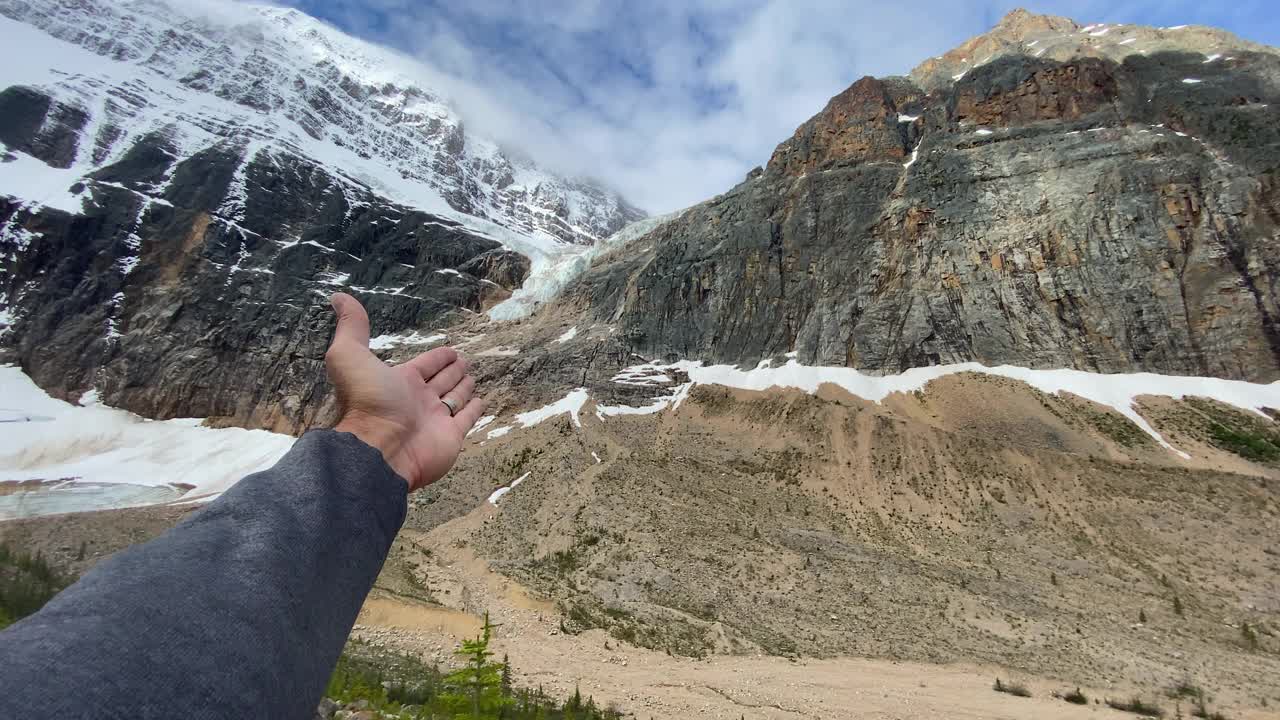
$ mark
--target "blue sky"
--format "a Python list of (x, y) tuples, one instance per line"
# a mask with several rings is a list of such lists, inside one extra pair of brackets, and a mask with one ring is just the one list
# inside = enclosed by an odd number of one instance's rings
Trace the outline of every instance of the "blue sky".
[(1100, 0), (1025, 2), (933, 0), (859, 2), (831, 0), (536, 0), (284, 0), (288, 3), (349, 33), (409, 53), (448, 78), (450, 87), (438, 89), (454, 98), (469, 125), (562, 172), (595, 176), (650, 212), (666, 212), (697, 202), (734, 185), (830, 98), (863, 75), (905, 74), (921, 60), (941, 53), (986, 30), (1014, 7), (1071, 17), (1077, 21), (1159, 25), (1201, 24), (1221, 27), (1258, 42), (1280, 46), (1280, 22), (1272, 2), (1131, 2)]

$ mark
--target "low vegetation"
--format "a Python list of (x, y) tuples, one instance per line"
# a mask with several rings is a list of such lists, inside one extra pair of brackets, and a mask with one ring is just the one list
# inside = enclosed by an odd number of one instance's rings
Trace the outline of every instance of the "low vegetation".
[(1078, 687), (1076, 689), (1062, 695), (1060, 698), (1067, 702), (1078, 705), (1086, 705), (1090, 702), (1088, 698)]
[(1216, 447), (1255, 462), (1264, 463), (1275, 463), (1280, 461), (1280, 435), (1271, 424), (1260, 418), (1199, 398), (1188, 398), (1187, 403), (1197, 411), (1200, 417), (1198, 423), (1208, 442)]
[(31, 555), (10, 549), (6, 544), (0, 544), (0, 628), (4, 628), (16, 621), (39, 610), (58, 592), (68, 584), (60, 574), (54, 570), (39, 552)]
[(996, 691), (1020, 697), (1031, 697), (1031, 693), (1024, 685), (1011, 682), (1003, 682), (1000, 678), (996, 678), (993, 688)]
[[(407, 655), (380, 653), (359, 641), (353, 641), (341, 657), (328, 683), (325, 697), (338, 705), (370, 711), (377, 717), (410, 720), (436, 720), (465, 718), (469, 720), (520, 720), (537, 718), (548, 720), (618, 720), (622, 715), (613, 708), (599, 708), (591, 698), (584, 699), (579, 691), (562, 702), (539, 690), (513, 688), (510, 663), (505, 659), (498, 663), (489, 647), (493, 627), (486, 616), (484, 627), (479, 637), (465, 641), (456, 653), (464, 663), (449, 674)], [(335, 707), (330, 706), (330, 712), (321, 714), (332, 718)]]
[(1082, 407), (1077, 409), (1078, 413), (1084, 417), (1086, 422), (1099, 432), (1119, 445), (1126, 448), (1140, 447), (1155, 444), (1151, 436), (1127, 418), (1115, 413), (1104, 412)]
[(1142, 716), (1160, 718), (1164, 716), (1164, 712), (1161, 708), (1138, 697), (1134, 697), (1128, 700), (1118, 700), (1110, 699), (1106, 700), (1107, 706), (1120, 711), (1132, 713)]
[(1190, 712), (1191, 717), (1207, 720), (1228, 720), (1223, 713), (1210, 711), (1208, 703), (1211, 699), (1202, 688), (1196, 685), (1190, 679), (1185, 679), (1171, 687), (1167, 695), (1176, 700), (1189, 700), (1193, 706)]

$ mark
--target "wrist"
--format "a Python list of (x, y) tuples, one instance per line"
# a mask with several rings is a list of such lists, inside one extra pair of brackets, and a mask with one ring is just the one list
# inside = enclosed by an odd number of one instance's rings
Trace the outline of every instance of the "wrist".
[(412, 487), (415, 482), (409, 471), (407, 464), (401, 461), (401, 451), (403, 447), (403, 430), (391, 423), (357, 411), (345, 413), (334, 428), (335, 431), (351, 433), (363, 442), (377, 450), (381, 453), (386, 463)]

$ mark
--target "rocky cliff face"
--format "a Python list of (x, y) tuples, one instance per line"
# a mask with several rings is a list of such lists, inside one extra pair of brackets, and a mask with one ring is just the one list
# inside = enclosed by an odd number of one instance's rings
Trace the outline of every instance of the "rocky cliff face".
[(193, 416), (282, 430), (293, 430), (326, 413), (322, 356), (328, 337), (327, 294), (342, 288), (362, 298), (382, 333), (446, 327), (507, 297), (528, 276), (532, 259), (596, 241), (641, 214), (612, 193), (584, 182), (555, 177), (467, 132), (450, 107), (408, 75), (413, 68), (293, 11), (252, 6), (245, 18), (205, 18), (161, 2), (0, 2), (4, 83), (0, 91), (0, 346), (42, 386), (70, 400), (93, 387), (107, 403), (154, 417)]
[[(278, 429), (292, 429), (325, 412), (323, 355), (331, 323), (326, 297), (343, 288), (361, 296), (378, 328), (389, 330), (448, 325), (504, 296), (528, 274), (528, 259), (454, 222), (388, 203), (373, 195), (335, 184), (329, 174), (304, 160), (263, 150), (247, 162), (233, 152), (215, 148), (175, 163), (162, 136), (139, 142), (121, 162), (103, 168), (84, 183), (82, 213), (30, 208), (11, 200), (0, 202), (8, 258), (0, 287), (15, 308), (16, 322), (6, 337), (14, 357), (37, 382), (72, 399), (91, 387), (112, 404), (155, 417), (210, 417)], [(235, 220), (221, 213), (236, 183), (280, 190), (244, 194)], [(172, 179), (157, 191), (150, 181), (162, 173)]]
[[(765, 169), (589, 270), (571, 297), (598, 321), (613, 323), (635, 353), (748, 363), (794, 351), (808, 365), (847, 365), (878, 372), (963, 361), (1118, 372), (1140, 370), (1269, 381), (1280, 378), (1279, 274), (1280, 57), (1216, 31), (1186, 36), (1217, 38), (1211, 55), (1185, 50), (1149, 51), (1127, 37), (1170, 36), (1171, 30), (1098, 34), (1097, 30), (1017, 12), (972, 46), (1001, 46), (1002, 54), (962, 73), (932, 60), (908, 78), (862, 78), (777, 148)], [(1097, 51), (1056, 59), (1020, 43), (1012, 28), (1034, 28), (1036, 33), (1072, 32)]]

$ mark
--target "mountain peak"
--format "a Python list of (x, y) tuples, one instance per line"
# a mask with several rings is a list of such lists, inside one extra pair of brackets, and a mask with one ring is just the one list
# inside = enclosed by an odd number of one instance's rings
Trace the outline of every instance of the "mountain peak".
[(927, 92), (959, 80), (971, 70), (1003, 56), (1021, 55), (1061, 62), (1083, 57), (1093, 57), (1122, 62), (1125, 57), (1171, 51), (1198, 52), (1210, 56), (1236, 52), (1257, 52), (1276, 53), (1276, 49), (1244, 40), (1229, 32), (1214, 28), (1182, 25), (1162, 28), (1137, 25), (1100, 23), (1084, 25), (1065, 17), (1037, 14), (1018, 7), (1004, 16), (989, 32), (973, 37), (945, 54), (924, 61), (911, 72), (911, 78)]
[(1033, 13), (1021, 7), (1009, 12), (1000, 20), (990, 34), (997, 34), (1012, 38), (1019, 38), (1033, 32), (1050, 31), (1057, 31), (1064, 32), (1077, 29), (1081, 26), (1072, 20), (1064, 17)]

